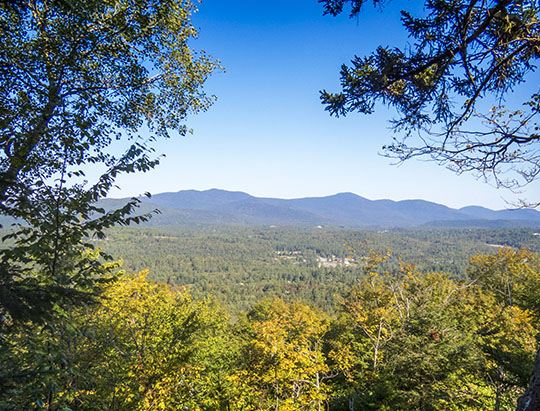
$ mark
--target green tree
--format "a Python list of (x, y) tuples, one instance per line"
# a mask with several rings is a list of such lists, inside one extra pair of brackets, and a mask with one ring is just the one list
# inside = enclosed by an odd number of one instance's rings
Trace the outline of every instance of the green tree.
[[(3, 398), (20, 398), (28, 401), (22, 408), (69, 404), (81, 378), (69, 360), (73, 347), (71, 336), (80, 333), (70, 320), (81, 304), (95, 301), (104, 283), (113, 279), (114, 266), (102, 264), (111, 257), (99, 250), (93, 251), (92, 236), (104, 237), (104, 230), (116, 224), (127, 224), (145, 219), (149, 216), (129, 216), (139, 201), (135, 198), (116, 210), (106, 210), (95, 203), (109, 192), (119, 174), (147, 171), (158, 164), (160, 158), (153, 155), (152, 144), (156, 139), (188, 132), (183, 122), (187, 114), (206, 109), (213, 100), (200, 90), (206, 78), (218, 66), (211, 59), (190, 49), (187, 44), (198, 34), (189, 20), (196, 7), (191, 1), (115, 0), (66, 1), (60, 0), (0, 1), (0, 214), (15, 220), (0, 249), (0, 345), (9, 355), (0, 372), (0, 384)], [(29, 397), (22, 394), (29, 390), (37, 394)], [(61, 390), (71, 382), (73, 389)]]
[(147, 271), (134, 276), (122, 278), (105, 292), (102, 305), (93, 310), (86, 317), (87, 325), (94, 328), (94, 338), (88, 341), (83, 353), (91, 367), (88, 371), (92, 376), (91, 389), (83, 397), (87, 404), (96, 404), (98, 409), (173, 409), (188, 408), (193, 410), (214, 409), (226, 409), (229, 399), (227, 377), (236, 351), (231, 336), (228, 316), (210, 300), (194, 300), (186, 291), (173, 289), (165, 284), (157, 284), (147, 280)]
[[(86, 258), (85, 249), (93, 247), (87, 237), (94, 235), (103, 236), (106, 228), (116, 224), (127, 224), (147, 217), (129, 217), (138, 200), (133, 199), (120, 209), (108, 212), (95, 203), (108, 193), (120, 173), (144, 172), (155, 166), (160, 160), (152, 155), (152, 141), (187, 131), (183, 121), (188, 113), (206, 109), (213, 99), (201, 92), (201, 85), (217, 65), (203, 54), (192, 51), (187, 43), (198, 34), (189, 20), (196, 7), (191, 1), (120, 0), (104, 1), (25, 0), (0, 2), (0, 194), (0, 213), (15, 219), (17, 223), (9, 237), (11, 241), (0, 253), (0, 326), (8, 316), (13, 319), (42, 319), (54, 305), (65, 300), (80, 301), (84, 290), (90, 296), (92, 283), (99, 275), (99, 261)], [(90, 168), (103, 174), (96, 180), (87, 181), (85, 174)]]
[(0, 409), (33, 409), (138, 410), (157, 409), (226, 410), (235, 390), (228, 381), (236, 351), (228, 316), (210, 300), (194, 300), (185, 290), (175, 290), (164, 284), (154, 283), (146, 279), (147, 271), (133, 276), (124, 276), (104, 289), (100, 303), (87, 308), (75, 307), (71, 310), (57, 310), (58, 316), (45, 327), (35, 327), (30, 330), (19, 329), (19, 333), (12, 333), (9, 343), (3, 346), (1, 357), (4, 364), (17, 360), (20, 364), (18, 368), (29, 371), (24, 384), (3, 385), (0, 400)]
[(526, 291), (517, 284), (533, 275), (534, 269), (533, 255), (528, 252), (529, 260), (524, 259), (525, 251), (515, 252), (504, 248), (499, 256), (479, 255), (473, 258), (471, 272), (481, 273), (471, 279), (460, 281), (450, 279), (447, 274), (420, 272), (413, 266), (401, 263), (400, 269), (391, 271), (380, 269), (389, 255), (372, 253), (367, 259), (366, 276), (358, 281), (342, 298), (339, 320), (333, 323), (327, 343), (333, 348), (328, 357), (339, 365), (344, 378), (338, 378), (333, 387), (336, 407), (343, 407), (380, 410), (393, 409), (452, 410), (477, 409), (507, 409), (515, 405), (516, 396), (524, 389), (534, 354), (537, 323), (531, 310), (509, 305), (505, 294), (498, 293), (490, 284), (500, 284), (500, 272), (512, 271), (515, 283), (516, 301), (529, 301)]
[[(539, 294), (540, 268), (538, 261), (538, 256), (525, 249), (515, 251), (506, 247), (491, 255), (479, 255), (471, 257), (471, 267), (468, 273), (484, 291), (489, 309), (483, 308), (484, 325), (480, 330), (482, 348), (487, 357), (486, 371), (490, 376), (490, 381), (496, 387), (497, 404), (513, 404), (512, 397), (517, 387), (525, 387), (533, 365), (532, 354), (539, 328)], [(531, 402), (532, 408), (519, 408), (522, 409), (534, 409), (539, 402)], [(524, 407), (523, 401), (520, 406)]]
[(378, 379), (383, 382), (388, 394), (381, 402), (391, 409), (408, 409), (437, 410), (442, 409), (463, 410), (488, 409), (494, 396), (482, 373), (482, 354), (475, 340), (475, 325), (479, 315), (463, 316), (462, 311), (468, 311), (470, 301), (467, 296), (470, 287), (469, 283), (461, 284), (450, 280), (446, 274), (416, 272), (407, 279), (405, 299), (409, 302), (409, 314), (402, 327), (396, 330), (396, 335), (389, 343), (385, 353), (387, 359)]
[[(412, 40), (412, 45), (402, 49), (398, 48), (380, 47), (370, 56), (354, 58), (350, 67), (343, 65), (341, 71), (342, 92), (337, 93), (321, 92), (321, 98), (330, 113), (337, 116), (355, 111), (370, 114), (378, 101), (393, 107), (398, 111), (398, 118), (393, 121), (394, 130), (404, 134), (383, 147), (388, 155), (402, 161), (415, 157), (424, 156), (457, 172), (473, 172), (501, 187), (513, 189), (528, 184), (540, 175), (539, 126), (537, 120), (540, 110), (540, 96), (536, 90), (529, 98), (525, 98), (521, 107), (506, 107), (501, 104), (517, 85), (525, 80), (527, 74), (534, 71), (536, 61), (540, 55), (540, 28), (538, 16), (540, 6), (537, 1), (505, 0), (426, 0), (424, 4), (425, 14), (415, 18), (410, 12), (402, 11), (402, 24)], [(519, 403), (518, 410), (540, 408), (540, 352), (538, 350), (535, 370), (531, 378), (530, 388)], [(335, 15), (342, 12), (346, 4), (351, 4), (351, 17), (359, 14), (366, 0), (318, 0), (324, 5), (325, 13)], [(373, 0), (374, 5), (383, 5), (383, 0)]]
[[(536, 89), (531, 96), (522, 100), (523, 106), (506, 108), (500, 104), (527, 75), (535, 70), (535, 62), (540, 55), (540, 27), (538, 17), (540, 7), (537, 1), (491, 0), (425, 0), (423, 16), (416, 17), (406, 11), (402, 11), (402, 23), (411, 40), (412, 45), (402, 48), (378, 47), (374, 53), (366, 57), (355, 57), (349, 66), (343, 65), (341, 71), (342, 91), (337, 93), (321, 92), (321, 99), (330, 113), (339, 117), (355, 111), (370, 114), (378, 102), (394, 107), (399, 115), (393, 122), (394, 130), (404, 134), (383, 147), (387, 155), (403, 161), (417, 156), (425, 156), (460, 173), (470, 171), (475, 172), (501, 186), (514, 188), (532, 181), (540, 174), (539, 132), (536, 120), (540, 110), (540, 96)], [(335, 15), (342, 12), (346, 4), (351, 4), (351, 17), (358, 15), (367, 0), (319, 0), (324, 6), (325, 13)], [(374, 0), (373, 4), (383, 7), (386, 1)]]
[(538, 305), (540, 298), (540, 263), (537, 255), (525, 249), (515, 251), (507, 246), (498, 250), (496, 254), (472, 256), (470, 260), (471, 266), (469, 270), (470, 277), (495, 296), (500, 303), (506, 306), (516, 306), (529, 311), (538, 317), (540, 313)]
[(381, 273), (377, 272), (378, 266), (388, 259), (389, 251), (385, 254), (372, 252), (369, 256), (365, 268), (365, 276), (358, 283), (353, 286), (341, 301), (342, 309), (347, 312), (369, 346), (369, 354), (368, 367), (373, 373), (377, 372), (384, 346), (393, 338), (395, 329), (401, 326), (408, 316), (408, 303), (404, 298), (404, 278), (393, 278), (388, 271)]
[[(84, 303), (80, 301), (73, 305), (65, 302), (61, 305), (53, 304), (47, 315), (47, 320), (39, 323), (30, 320), (6, 321), (0, 341), (0, 361), (3, 365), (0, 369), (0, 409), (12, 410), (23, 409), (56, 409), (73, 404), (77, 396), (88, 381), (88, 369), (92, 368), (90, 362), (81, 363), (78, 353), (79, 348), (91, 337), (92, 331), (82, 318), (86, 309)], [(118, 263), (109, 263), (101, 269), (104, 274), (118, 268)], [(95, 259), (99, 257), (98, 253), (90, 253), (84, 258)]]
[(323, 410), (329, 395), (327, 380), (333, 376), (323, 352), (323, 337), (329, 325), (323, 316), (309, 307), (299, 302), (286, 303), (279, 299), (263, 300), (248, 313), (249, 322), (247, 330), (249, 339), (245, 349), (245, 367), (237, 372), (235, 379), (246, 383), (246, 403), (248, 409), (265, 410)]

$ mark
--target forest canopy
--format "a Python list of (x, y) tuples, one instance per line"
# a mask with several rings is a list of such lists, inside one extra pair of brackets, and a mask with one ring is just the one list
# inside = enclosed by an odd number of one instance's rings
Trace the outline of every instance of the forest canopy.
[[(138, 201), (135, 197), (119, 210), (106, 210), (96, 202), (107, 194), (121, 173), (145, 172), (160, 162), (151, 149), (155, 139), (187, 133), (184, 123), (187, 114), (206, 109), (212, 101), (200, 88), (218, 63), (187, 46), (197, 34), (189, 19), (196, 7), (191, 1), (159, 0), (0, 1), (0, 214), (17, 220), (11, 231), (5, 231), (0, 256), (0, 409), (97, 410), (292, 410), (391, 409), (454, 410), (511, 408), (525, 388), (534, 358), (539, 327), (538, 296), (540, 273), (538, 256), (529, 250), (481, 242), (495, 254), (479, 253), (467, 263), (450, 258), (463, 249), (450, 249), (432, 233), (417, 233), (397, 243), (444, 253), (421, 268), (393, 256), (390, 251), (370, 250), (363, 234), (350, 234), (350, 243), (334, 244), (338, 234), (317, 232), (314, 244), (283, 241), (276, 232), (260, 229), (215, 237), (193, 244), (187, 234), (181, 241), (169, 233), (114, 231), (110, 227), (144, 220), (149, 217), (130, 215)], [(391, 63), (409, 74), (404, 83), (377, 95), (403, 106), (404, 113), (424, 130), (431, 120), (418, 113), (440, 93), (439, 84), (453, 84), (442, 67), (455, 68), (442, 50), (438, 60), (426, 67), (404, 54), (402, 61), (389, 52)], [(489, 30), (517, 30), (518, 37), (536, 29), (532, 6), (502, 1), (485, 9), (471, 0), (469, 15), (487, 22), (485, 41), (494, 41)], [(200, 289), (156, 269), (153, 282), (147, 270), (121, 272), (122, 261), (112, 262), (110, 238), (131, 241), (129, 265), (138, 265), (149, 253), (136, 253), (139, 244), (164, 243), (152, 250), (151, 261), (167, 260), (182, 280), (190, 277), (201, 281)], [(234, 279), (225, 288), (230, 295), (254, 277), (260, 280), (248, 290), (249, 301), (240, 308), (224, 307), (212, 292), (213, 282)], [(480, 63), (474, 70), (490, 79), (482, 90), (498, 93), (497, 83)], [(442, 107), (434, 122), (457, 121), (459, 115)], [(473, 82), (457, 90), (457, 95), (469, 99), (480, 84)], [(524, 26), (507, 23), (503, 12), (516, 9)], [(326, 282), (346, 273), (350, 282), (330, 290)], [(181, 254), (186, 243), (214, 256)], [(424, 51), (444, 46), (428, 35), (425, 40)], [(511, 242), (531, 241), (531, 233), (517, 233)], [(338, 12), (345, 2), (327, 2), (329, 12)], [(256, 251), (247, 248), (244, 237), (259, 241)], [(86, 174), (90, 166), (101, 173), (94, 182)], [(421, 32), (423, 22), (411, 18), (409, 25)], [(516, 58), (525, 59), (526, 47), (517, 46)], [(511, 40), (500, 51), (513, 53)], [(509, 73), (508, 88), (519, 81)], [(455, 269), (451, 274), (439, 268), (444, 264)], [(332, 310), (320, 307), (333, 298)], [(473, 102), (464, 117), (473, 116)], [(442, 7), (449, 2), (426, 2)], [(277, 278), (285, 287), (274, 287)]]
[[(386, 270), (383, 263), (391, 256), (385, 252), (370, 252), (363, 264), (363, 277), (337, 297), (338, 310), (331, 315), (306, 302), (286, 301), (277, 297), (260, 299), (248, 311), (232, 313), (224, 309), (211, 297), (194, 298), (187, 289), (149, 281), (147, 272), (123, 276), (103, 286), (100, 304), (56, 309), (58, 315), (46, 327), (18, 325), (9, 326), (0, 342), (0, 359), (3, 365), (0, 388), (0, 408), (5, 409), (112, 409), (271, 410), (412, 410), (466, 410), (511, 409), (526, 385), (533, 364), (539, 327), (538, 288), (526, 287), (532, 281), (540, 283), (538, 256), (525, 250), (502, 248), (494, 255), (476, 255), (471, 261), (468, 277), (454, 281), (445, 273), (425, 272), (403, 262), (397, 270)], [(507, 283), (516, 291), (514, 296), (508, 293)]]

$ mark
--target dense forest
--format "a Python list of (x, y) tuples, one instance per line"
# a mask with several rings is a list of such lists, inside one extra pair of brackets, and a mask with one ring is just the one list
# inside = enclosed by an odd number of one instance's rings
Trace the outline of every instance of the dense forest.
[(540, 261), (537, 256), (539, 237), (531, 230), (405, 230), (376, 232), (230, 227), (207, 229), (112, 229), (95, 245), (123, 258), (123, 262), (106, 263), (97, 301), (65, 308), (56, 305), (53, 318), (44, 324), (14, 323), (4, 329), (0, 353), (5, 377), (0, 392), (0, 408), (13, 410), (39, 408), (51, 409), (126, 410), (130, 409), (249, 410), (502, 410), (515, 408), (515, 401), (527, 385), (534, 360), (539, 323)]
[(110, 230), (105, 239), (95, 241), (96, 246), (123, 260), (123, 268), (128, 272), (138, 272), (147, 268), (151, 280), (187, 287), (194, 296), (201, 297), (211, 294), (228, 308), (246, 310), (263, 297), (278, 297), (288, 300), (297, 299), (314, 304), (326, 312), (333, 312), (335, 304), (334, 293), (342, 293), (363, 275), (363, 260), (370, 250), (383, 253), (391, 249), (391, 257), (382, 264), (383, 269), (397, 270), (400, 259), (416, 266), (421, 270), (449, 273), (454, 279), (466, 279), (470, 255), (481, 253), (492, 253), (499, 247), (527, 248), (540, 253), (540, 236), (534, 236), (535, 229), (496, 230), (474, 229), (402, 229), (371, 231), (333, 230), (314, 228), (281, 228), (277, 227), (255, 228), (244, 227), (202, 228), (170, 227), (166, 229), (127, 228)]
[[(219, 61), (192, 46), (199, 33), (191, 18), (199, 3), (191, 0), (96, 0), (88, 1), (0, 0), (0, 225), (0, 265), (0, 410), (177, 410), (204, 411), (513, 410), (540, 410), (540, 234), (535, 230), (481, 230), (458, 218), (459, 228), (364, 231), (326, 230), (317, 218), (305, 222), (315, 228), (278, 228), (251, 218), (232, 219), (231, 224), (252, 222), (265, 227), (189, 228), (125, 228), (132, 223), (148, 223), (154, 211), (135, 213), (141, 197), (104, 204), (124, 176), (153, 170), (162, 160), (158, 141), (189, 134), (188, 116), (207, 110), (217, 98), (203, 89), (209, 76), (224, 69)], [(424, 1), (423, 15), (401, 11), (401, 23), (409, 37), (405, 48), (382, 46), (366, 57), (355, 56), (349, 65), (341, 65), (341, 92), (320, 91), (320, 99), (330, 114), (338, 117), (354, 112), (369, 114), (381, 103), (397, 111), (391, 129), (399, 134), (382, 148), (383, 154), (401, 161), (423, 157), (460, 174), (471, 172), (498, 186), (517, 191), (540, 177), (539, 135), (540, 96), (534, 86), (525, 97), (511, 94), (536, 70), (540, 44), (539, 3), (507, 0)], [(319, 0), (324, 14), (358, 16), (367, 0)], [(264, 206), (261, 216), (276, 213), (292, 224), (299, 211)], [(219, 216), (212, 213), (175, 212), (177, 224), (206, 214), (206, 224)], [(266, 113), (267, 96), (250, 94), (245, 102)], [(271, 71), (288, 65), (268, 52), (263, 65)], [(261, 86), (262, 66), (243, 63)], [(426, 217), (420, 201), (399, 204)], [(345, 214), (333, 226), (356, 227)], [(475, 208), (475, 213), (492, 215), (489, 226), (501, 224), (488, 210)], [(538, 199), (524, 200), (519, 205), (539, 207)], [(218, 173), (226, 167), (218, 161), (208, 169)], [(404, 220), (399, 212), (384, 227)], [(328, 203), (323, 208), (341, 213), (341, 207)], [(250, 217), (250, 203), (238, 207)], [(289, 48), (305, 62), (303, 50)], [(275, 100), (282, 109), (287, 96)], [(372, 0), (383, 11), (385, 1)], [(283, 137), (295, 138), (292, 128)], [(514, 108), (501, 104), (516, 101)]]

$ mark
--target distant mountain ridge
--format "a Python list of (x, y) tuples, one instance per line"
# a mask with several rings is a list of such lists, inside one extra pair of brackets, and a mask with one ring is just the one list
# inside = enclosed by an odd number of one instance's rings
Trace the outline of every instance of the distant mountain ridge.
[[(290, 199), (266, 198), (256, 197), (243, 192), (211, 189), (206, 191), (188, 190), (156, 194), (149, 198), (141, 198), (143, 210), (160, 209), (161, 213), (152, 219), (149, 225), (250, 225), (325, 226), (349, 228), (435, 226), (483, 227), (489, 228), (524, 227), (540, 227), (540, 211), (528, 209), (508, 210), (492, 210), (478, 206), (471, 206), (455, 209), (439, 204), (423, 200), (370, 200), (352, 193), (339, 193), (331, 196)], [(108, 199), (109, 205), (124, 201)]]

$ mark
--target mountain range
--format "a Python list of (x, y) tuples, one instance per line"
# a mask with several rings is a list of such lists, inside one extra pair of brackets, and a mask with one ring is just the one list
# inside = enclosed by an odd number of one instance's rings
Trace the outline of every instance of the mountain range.
[[(540, 212), (532, 209), (494, 210), (478, 206), (471, 206), (455, 209), (439, 204), (423, 200), (370, 200), (352, 193), (341, 193), (324, 197), (311, 197), (294, 199), (260, 198), (241, 192), (213, 189), (204, 191), (188, 190), (156, 194), (149, 198), (141, 198), (141, 207), (139, 213), (150, 212), (155, 209), (161, 210), (146, 225), (157, 226), (180, 225), (236, 225), (321, 226), (348, 228), (409, 227), (428, 226), (505, 228), (522, 227), (540, 227)], [(114, 208), (127, 200), (124, 199), (106, 199), (103, 204), (108, 208)]]

